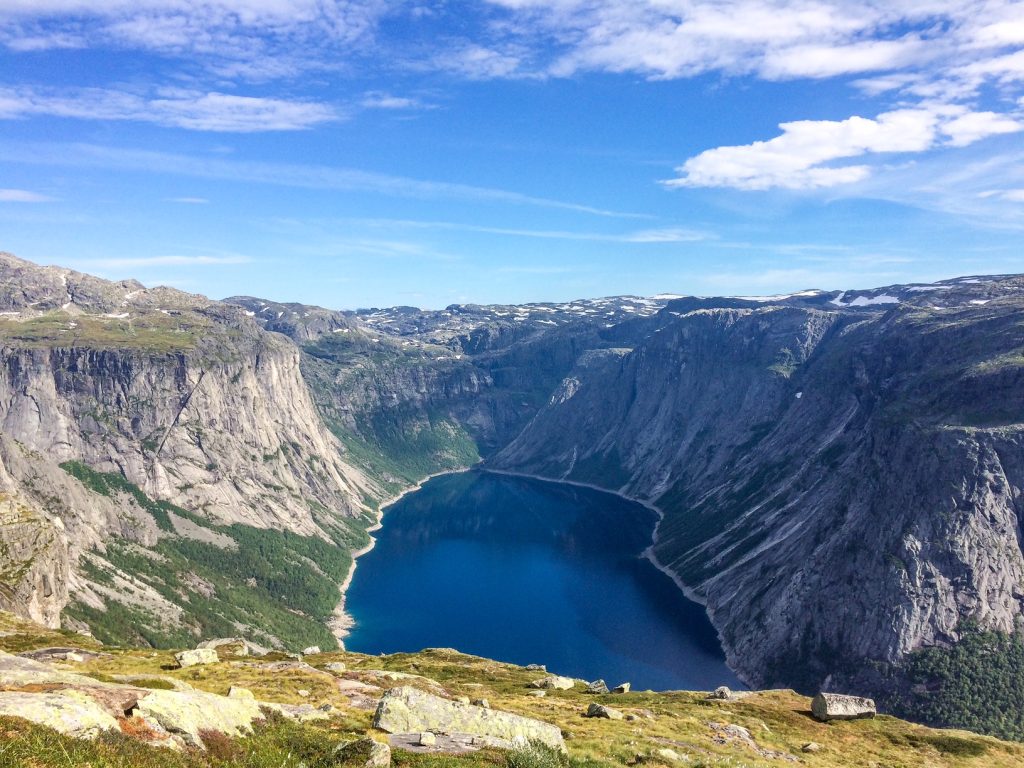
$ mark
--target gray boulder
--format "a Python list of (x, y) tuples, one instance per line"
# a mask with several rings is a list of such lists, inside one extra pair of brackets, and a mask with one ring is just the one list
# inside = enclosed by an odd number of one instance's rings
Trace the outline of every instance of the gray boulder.
[(94, 738), (102, 732), (118, 729), (118, 722), (100, 704), (83, 692), (72, 690), (56, 692), (39, 693), (17, 692), (0, 692), (0, 715), (19, 717), (51, 728), (69, 736), (80, 738)]
[(585, 693), (590, 694), (605, 694), (609, 693), (609, 688), (603, 679), (599, 679), (588, 683), (585, 689)]
[(628, 682), (624, 682), (612, 689), (612, 693), (621, 694), (630, 692), (631, 688), (631, 684)]
[(375, 741), (367, 736), (357, 740), (339, 745), (334, 752), (334, 759), (336, 763), (349, 763), (358, 764), (366, 768), (389, 768), (391, 761), (391, 750), (388, 745)]
[(253, 698), (239, 697), (228, 697), (199, 691), (187, 692), (152, 690), (139, 699), (131, 713), (158, 728), (180, 737), (191, 746), (203, 748), (200, 732), (206, 730), (215, 730), (232, 737), (242, 736), (250, 731), (253, 722), (263, 717), (258, 703)]
[(707, 696), (708, 699), (717, 700), (728, 700), (731, 698), (732, 694), (731, 690), (726, 686), (720, 686)]
[(574, 688), (575, 681), (571, 678), (555, 675), (549, 675), (545, 677), (534, 681), (530, 684), (533, 688), (563, 690), (568, 690)]
[(874, 717), (876, 713), (876, 705), (872, 699), (840, 694), (821, 692), (812, 699), (812, 712), (815, 718), (822, 721), (868, 718)]
[(602, 718), (620, 720), (624, 718), (623, 713), (617, 710), (607, 706), (595, 703), (591, 703), (589, 706), (585, 716), (592, 718)]
[(219, 658), (216, 650), (211, 648), (202, 648), (204, 649), (188, 650), (179, 652), (175, 654), (175, 658), (180, 668), (185, 668), (193, 666), (209, 664), (218, 662)]
[(395, 734), (420, 733), (427, 731), (468, 734), (475, 737), (495, 739), (510, 743), (526, 740), (537, 740), (560, 750), (564, 749), (563, 737), (558, 727), (541, 721), (507, 712), (475, 706), (445, 699), (408, 687), (398, 687), (386, 691), (379, 703), (373, 719), (374, 727)]

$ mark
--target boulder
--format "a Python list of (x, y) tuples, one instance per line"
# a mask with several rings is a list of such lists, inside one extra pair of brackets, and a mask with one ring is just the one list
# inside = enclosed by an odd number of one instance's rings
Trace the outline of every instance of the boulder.
[(436, 745), (437, 741), (435, 734), (428, 731), (420, 733), (418, 741), (420, 746), (432, 746)]
[(530, 683), (531, 687), (544, 689), (567, 690), (572, 689), (576, 682), (571, 678), (555, 675), (549, 675), (545, 677)]
[(672, 762), (677, 761), (681, 758), (676, 751), (669, 748), (656, 749), (653, 754), (655, 757), (662, 760)]
[(319, 646), (310, 646), (303, 649), (302, 652), (303, 655), (316, 655), (322, 652)]
[(628, 682), (624, 682), (612, 689), (612, 693), (621, 694), (630, 692), (631, 688), (631, 684)]
[(0, 692), (0, 715), (20, 717), (70, 736), (80, 738), (96, 738), (101, 732), (118, 729), (118, 722), (100, 704), (84, 693), (73, 690), (42, 693)]
[(227, 696), (230, 698), (244, 699), (251, 700), (255, 700), (255, 697), (251, 690), (241, 687), (232, 685), (229, 689)]
[(822, 749), (821, 745), (815, 742), (806, 742), (801, 748), (802, 752), (807, 753), (814, 753), (818, 752)]
[(815, 718), (822, 721), (868, 718), (874, 717), (876, 713), (875, 703), (872, 699), (840, 694), (821, 692), (812, 699), (812, 712)]
[(490, 705), (488, 699), (475, 699), (470, 702), (475, 706), (478, 706), (486, 709), (490, 709)]
[(269, 653), (269, 649), (258, 645), (244, 638), (234, 637), (236, 638), (221, 638), (208, 640), (200, 643), (195, 647), (198, 649), (208, 649), (221, 650), (227, 655), (232, 655), (242, 657), (251, 655), (256, 656), (263, 656)]
[(707, 696), (708, 699), (717, 700), (728, 700), (731, 698), (732, 694), (731, 690), (726, 686), (720, 686)]
[(332, 673), (337, 674), (343, 673), (347, 671), (347, 667), (345, 663), (341, 662), (332, 662), (325, 665), (324, 668), (327, 671)]
[(391, 761), (391, 750), (388, 745), (375, 741), (367, 736), (357, 740), (339, 745), (334, 751), (334, 762), (339, 763), (359, 764), (365, 768), (389, 768)]
[(216, 650), (211, 648), (202, 648), (204, 649), (188, 650), (179, 652), (175, 654), (175, 658), (180, 668), (185, 668), (193, 666), (209, 664), (218, 662), (219, 658)]
[(545, 665), (541, 664), (528, 664), (523, 668), (529, 671), (535, 671), (546, 672), (547, 670)]
[(590, 694), (605, 694), (609, 693), (609, 688), (603, 679), (599, 679), (588, 683), (585, 689), (585, 693)]
[(218, 731), (232, 737), (240, 736), (249, 731), (254, 720), (262, 718), (260, 707), (254, 699), (222, 696), (199, 691), (187, 692), (152, 690), (140, 698), (132, 713), (148, 722), (182, 738), (188, 745), (203, 748), (200, 732), (206, 730)]
[(624, 718), (623, 713), (617, 710), (607, 706), (595, 703), (591, 703), (589, 706), (585, 716), (592, 718), (602, 718), (620, 720)]
[(476, 737), (497, 739), (509, 742), (528, 740), (537, 740), (557, 749), (564, 750), (563, 738), (559, 727), (541, 721), (515, 714), (447, 700), (407, 686), (387, 690), (379, 702), (373, 721), (374, 727), (392, 733), (409, 733), (431, 731), (468, 734)]

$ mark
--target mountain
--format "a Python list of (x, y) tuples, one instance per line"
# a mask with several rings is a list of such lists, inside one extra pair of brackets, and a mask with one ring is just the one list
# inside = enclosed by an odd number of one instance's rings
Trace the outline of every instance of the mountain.
[(1024, 587), (1020, 517), (1024, 465), (1024, 277), (971, 276), (930, 284), (759, 297), (622, 297), (517, 306), (454, 305), (435, 312), (406, 307), (341, 312), (244, 296), (217, 302), (167, 289), (109, 282), (4, 256), (0, 306), (0, 436), (2, 543), (11, 565), (2, 576), (1, 604), (54, 625), (88, 626), (103, 640), (169, 647), (212, 634), (244, 634), (275, 647), (334, 646), (324, 624), (335, 612), (341, 582), (382, 502), (430, 474), (482, 462), (491, 468), (595, 485), (656, 505), (662, 515), (650, 556), (707, 609), (732, 667), (752, 686), (840, 689), (877, 695), (895, 712), (1024, 738), (1024, 722), (989, 712), (1024, 690), (1015, 666)]
[[(362, 499), (376, 492), (364, 474), (345, 461), (339, 444), (322, 423), (300, 373), (298, 350), (286, 339), (267, 332), (236, 307), (165, 288), (149, 290), (134, 282), (112, 283), (55, 267), (40, 267), (0, 254), (0, 490), (4, 523), (0, 537), (6, 569), (0, 603), (56, 627), (62, 610), (65, 624), (90, 628), (109, 640), (164, 643), (230, 629), (249, 631), (268, 643), (295, 645), (312, 637), (332, 641), (322, 624), (339, 598), (336, 585), (348, 567), (348, 550), (361, 542), (372, 511)], [(337, 552), (329, 569), (308, 557), (322, 548)], [(289, 593), (304, 584), (317, 596), (292, 604)], [(290, 572), (285, 578), (253, 560), (263, 560)]]

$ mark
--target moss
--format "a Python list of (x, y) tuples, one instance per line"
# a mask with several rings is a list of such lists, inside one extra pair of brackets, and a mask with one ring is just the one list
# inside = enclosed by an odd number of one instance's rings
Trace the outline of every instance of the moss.
[(39, 348), (60, 347), (86, 347), (142, 350), (152, 353), (173, 353), (195, 348), (199, 339), (209, 332), (212, 323), (196, 313), (182, 313), (173, 317), (157, 312), (137, 314), (129, 318), (110, 318), (93, 315), (70, 315), (60, 309), (27, 319), (0, 318), (0, 341), (21, 347)]

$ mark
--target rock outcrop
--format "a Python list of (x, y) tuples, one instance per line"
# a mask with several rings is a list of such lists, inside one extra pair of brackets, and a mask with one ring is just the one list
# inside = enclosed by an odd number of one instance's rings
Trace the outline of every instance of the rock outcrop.
[(558, 749), (564, 749), (564, 741), (559, 728), (541, 721), (506, 712), (448, 700), (408, 687), (398, 687), (385, 692), (374, 715), (373, 723), (375, 727), (390, 733), (420, 733), (424, 731), (464, 734), (494, 740), (495, 745), (510, 746), (514, 743), (536, 740)]
[(875, 701), (869, 698), (822, 692), (813, 697), (811, 705), (813, 715), (820, 721), (859, 719), (875, 717), (876, 711)]

